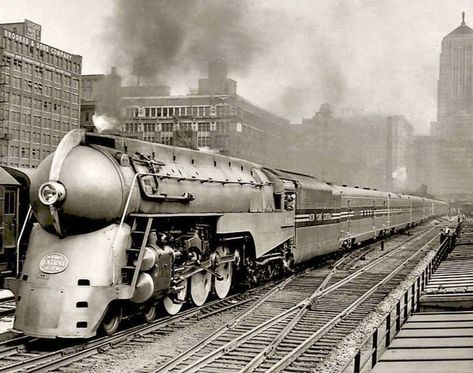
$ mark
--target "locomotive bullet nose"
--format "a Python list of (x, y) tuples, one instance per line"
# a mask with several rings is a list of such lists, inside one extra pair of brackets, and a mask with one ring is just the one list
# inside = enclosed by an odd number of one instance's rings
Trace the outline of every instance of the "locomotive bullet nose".
[[(36, 219), (45, 229), (58, 231), (55, 226), (60, 227), (60, 231), (65, 235), (89, 232), (103, 227), (120, 218), (126, 195), (126, 187), (123, 183), (123, 178), (120, 167), (114, 159), (97, 150), (90, 147), (80, 145), (73, 148), (64, 159), (56, 180), (50, 178), (50, 170), (52, 166), (52, 157), (46, 158), (36, 170), (34, 175), (31, 179), (30, 194), (31, 202)], [(60, 207), (55, 213), (54, 209)]]

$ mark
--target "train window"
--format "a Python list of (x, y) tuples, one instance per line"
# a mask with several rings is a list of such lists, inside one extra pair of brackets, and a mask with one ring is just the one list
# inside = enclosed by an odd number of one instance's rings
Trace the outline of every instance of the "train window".
[(275, 210), (281, 210), (281, 194), (274, 193), (273, 195), (275, 207)]
[(12, 215), (15, 214), (16, 209), (15, 192), (16, 191), (7, 190), (6, 192), (5, 190), (4, 210), (4, 214), (8, 214)]

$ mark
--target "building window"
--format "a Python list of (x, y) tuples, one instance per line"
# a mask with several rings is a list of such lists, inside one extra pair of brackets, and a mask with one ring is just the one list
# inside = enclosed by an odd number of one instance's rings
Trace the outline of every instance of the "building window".
[(12, 111), (11, 114), (11, 120), (14, 122), (20, 122), (20, 113), (18, 112)]
[(27, 96), (23, 98), (23, 106), (30, 108), (31, 108), (32, 102), (32, 98)]
[(25, 90), (31, 92), (33, 88), (33, 82), (30, 80), (25, 80)]
[(13, 88), (17, 88), (20, 89), (21, 87), (21, 78), (16, 77), (12, 77), (12, 84)]
[(18, 59), (15, 58), (13, 61), (13, 70), (17, 71), (21, 71), (22, 69), (22, 61)]
[(167, 145), (172, 145), (173, 132), (162, 132), (161, 135), (161, 143)]
[(42, 80), (43, 76), (43, 68), (38, 66), (35, 66), (35, 76), (41, 78)]
[(25, 63), (25, 69), (24, 69), (26, 74), (31, 75), (32, 75), (33, 71), (33, 65), (29, 63)]
[(209, 147), (210, 145), (210, 136), (209, 132), (205, 131), (199, 131), (197, 135), (197, 147)]
[(36, 83), (35, 81), (34, 86), (36, 95), (37, 94), (42, 94), (43, 92), (43, 85), (40, 83)]

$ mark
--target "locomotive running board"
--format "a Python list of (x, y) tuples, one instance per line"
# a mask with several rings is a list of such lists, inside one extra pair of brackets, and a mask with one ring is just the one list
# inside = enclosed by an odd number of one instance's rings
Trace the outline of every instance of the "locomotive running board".
[(164, 214), (157, 214), (137, 213), (130, 213), (129, 217), (150, 218), (152, 217), (155, 218), (182, 217), (220, 217), (224, 215), (221, 213), (186, 213)]

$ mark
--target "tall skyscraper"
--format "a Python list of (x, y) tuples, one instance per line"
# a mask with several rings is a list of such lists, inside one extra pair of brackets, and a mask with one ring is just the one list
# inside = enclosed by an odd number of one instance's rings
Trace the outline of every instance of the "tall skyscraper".
[(436, 135), (442, 137), (462, 139), (473, 139), (473, 30), (465, 24), (465, 13), (463, 12), (461, 25), (444, 37), (440, 57), (440, 64), (438, 86), (438, 121)]
[(451, 32), (443, 38), (440, 60), (438, 87), (438, 115), (437, 122), (432, 123), (431, 133), (433, 136), (420, 139), (416, 143), (416, 151), (429, 150), (428, 157), (419, 152), (416, 165), (418, 176), (422, 175), (423, 179), (416, 181), (428, 186), (428, 191), (438, 197), (455, 201), (463, 201), (473, 199), (473, 137), (473, 30), (465, 24), (465, 15), (463, 11), (461, 24)]

